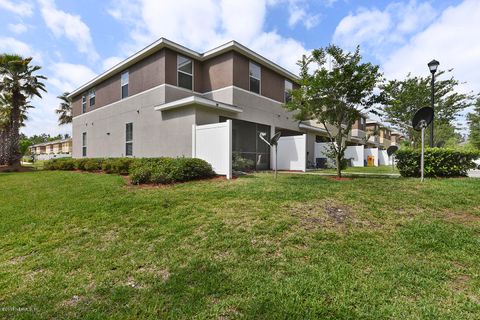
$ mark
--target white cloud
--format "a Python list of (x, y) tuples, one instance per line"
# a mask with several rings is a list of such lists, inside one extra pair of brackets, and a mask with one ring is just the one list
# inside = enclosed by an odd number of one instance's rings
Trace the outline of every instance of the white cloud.
[(50, 64), (49, 71), (52, 73), (47, 82), (47, 87), (53, 86), (59, 90), (57, 91), (63, 92), (67, 91), (70, 92), (79, 87), (96, 76), (96, 73), (89, 68), (83, 65), (79, 64), (73, 64), (61, 62), (57, 63)]
[(99, 56), (94, 47), (89, 27), (84, 23), (79, 15), (74, 15), (57, 9), (54, 0), (39, 0), (42, 15), (45, 23), (56, 37), (60, 37), (64, 36), (75, 44), (79, 52), (86, 54), (89, 59), (93, 61), (97, 60)]
[(119, 63), (123, 61), (125, 59), (120, 57), (114, 56), (111, 57), (107, 58), (103, 60), (102, 64), (103, 68), (103, 70), (107, 70)]
[(293, 27), (299, 23), (301, 23), (308, 29), (315, 27), (319, 23), (320, 17), (318, 14), (309, 14), (309, 8), (308, 4), (304, 1), (300, 0), (289, 0), (289, 6), (288, 4), (289, 12), (289, 18), (288, 23), (290, 27)]
[(33, 13), (33, 4), (28, 1), (15, 1), (15, 2), (8, 0), (0, 0), (0, 9), (3, 9), (14, 13), (21, 16), (31, 16)]
[(12, 54), (16, 54), (20, 55), (24, 57), (34, 57), (34, 63), (37, 64), (42, 63), (43, 59), (41, 53), (36, 51), (29, 45), (23, 42), (18, 40), (11, 37), (0, 37), (0, 52), (3, 52)]
[(386, 57), (383, 67), (387, 76), (392, 77), (403, 77), (409, 72), (420, 75), (428, 74), (427, 63), (434, 58), (441, 62), (440, 66), (443, 70), (454, 68), (454, 74), (457, 79), (468, 82), (464, 89), (480, 91), (480, 79), (477, 74), (480, 69), (480, 42), (474, 40), (476, 31), (480, 29), (480, 6), (476, 0), (468, 0), (457, 6), (452, 6), (443, 11), (439, 18), (424, 30), (412, 36), (406, 44), (400, 47)]
[(26, 32), (28, 28), (27, 25), (20, 23), (16, 23), (18, 24), (8, 24), (8, 29), (14, 33), (19, 34)]
[(433, 7), (427, 2), (420, 3), (415, 0), (411, 0), (408, 2), (391, 2), (383, 11), (376, 8), (361, 8), (345, 17), (340, 22), (337, 26), (333, 38), (333, 42), (349, 49), (359, 45), (368, 50), (378, 59), (382, 60), (389, 49), (394, 45), (398, 46), (404, 44), (411, 35), (422, 30), (432, 22), (436, 18), (437, 13)]
[[(110, 15), (126, 25), (132, 30), (130, 34), (132, 41), (123, 47), (122, 55), (128, 55), (136, 51), (159, 38), (164, 37), (201, 52), (207, 50), (231, 40), (236, 40), (272, 60), (286, 67), (295, 72), (297, 68), (295, 64), (302, 54), (307, 51), (301, 43), (291, 38), (283, 37), (274, 30), (265, 30), (266, 13), (269, 6), (279, 5), (287, 0), (246, 0), (242, 1), (232, 0), (205, 0), (201, 1), (175, 0), (156, 1), (152, 0), (118, 0), (113, 2), (109, 11)], [(314, 25), (315, 21), (310, 21), (309, 27)]]

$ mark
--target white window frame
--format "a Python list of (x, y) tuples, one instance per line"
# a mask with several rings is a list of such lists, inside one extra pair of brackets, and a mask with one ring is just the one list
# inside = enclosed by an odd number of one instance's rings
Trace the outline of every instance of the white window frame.
[[(261, 94), (262, 90), (262, 80), (261, 82), (262, 69), (261, 65), (258, 64), (252, 61), (249, 61), (249, 91), (253, 93), (260, 94)], [(259, 81), (259, 92), (254, 92), (251, 90), (251, 86), (250, 79), (251, 78), (255, 79)], [(250, 74), (251, 66), (253, 65), (258, 66), (258, 67), (260, 71), (260, 77), (258, 78), (255, 77)]]
[(86, 157), (87, 155), (87, 136), (88, 138), (87, 132), (83, 132), (82, 135), (82, 157)]
[(84, 94), (82, 96), (82, 114), (87, 112), (87, 96), (88, 95)]
[[(177, 54), (177, 71), (176, 75), (177, 79), (177, 87), (187, 90), (194, 91), (195, 87), (194, 89), (195, 80), (194, 82), (195, 67), (195, 64), (193, 59), (189, 57), (183, 55)], [(192, 74), (179, 70), (179, 66), (178, 61), (180, 56), (181, 57), (190, 60), (192, 64)], [(178, 76), (179, 72), (183, 74), (188, 75), (192, 77), (192, 89), (190, 89), (179, 86), (179, 78)]]
[[(133, 157), (133, 122), (127, 122), (129, 123), (125, 123), (125, 156), (128, 157)], [(130, 123), (131, 125), (131, 132), (132, 132), (131, 136), (131, 140), (127, 140), (127, 127)], [(130, 144), (131, 144), (132, 155), (127, 155), (127, 145)]]
[[(127, 70), (121, 73), (121, 79), (120, 95), (121, 99), (125, 99), (125, 98), (129, 97), (129, 70)], [(123, 86), (124, 86), (127, 85), (127, 96), (125, 97), (123, 97)], [(127, 79), (126, 83), (123, 83), (123, 75), (125, 74), (127, 75)]]
[[(287, 103), (287, 101), (286, 97), (287, 93), (290, 94), (290, 100), (291, 98), (291, 92), (293, 89), (293, 82), (287, 79), (285, 79), (284, 82), (284, 103)], [(289, 88), (287, 92), (287, 83), (291, 84), (290, 85), (290, 90)]]
[[(92, 88), (89, 92), (89, 107), (91, 108), (96, 105), (96, 93), (95, 88)], [(91, 99), (94, 98), (95, 100), (93, 105), (91, 105)]]

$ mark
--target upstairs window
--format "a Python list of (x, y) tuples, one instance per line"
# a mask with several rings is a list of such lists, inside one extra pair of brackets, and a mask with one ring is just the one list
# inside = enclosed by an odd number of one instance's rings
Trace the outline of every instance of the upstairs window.
[(261, 70), (260, 66), (250, 61), (249, 66), (249, 75), (250, 91), (255, 93), (260, 94), (261, 78)]
[(193, 90), (193, 61), (190, 59), (180, 55), (178, 55), (177, 58), (177, 84), (178, 86), (189, 90)]
[(86, 95), (83, 95), (82, 98), (82, 113), (86, 113), (87, 110)]
[(125, 155), (128, 156), (132, 156), (133, 154), (133, 123), (127, 123), (126, 126), (126, 146)]
[(123, 99), (127, 97), (128, 97), (129, 78), (129, 73), (128, 71), (121, 73), (121, 98)]
[(287, 80), (285, 80), (284, 91), (284, 102), (287, 103), (291, 101), (291, 92), (293, 89), (293, 85), (291, 81)]
[(87, 134), (88, 133), (84, 132), (82, 134), (82, 156), (85, 157), (87, 156)]
[(95, 105), (95, 98), (96, 96), (95, 89), (91, 89), (93, 90), (90, 90), (89, 95), (89, 104), (91, 108)]

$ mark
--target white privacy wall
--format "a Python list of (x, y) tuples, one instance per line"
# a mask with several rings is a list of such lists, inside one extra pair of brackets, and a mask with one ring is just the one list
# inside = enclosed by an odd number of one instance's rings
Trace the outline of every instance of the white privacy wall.
[(291, 136), (281, 137), (278, 142), (277, 148), (277, 152), (278, 170), (296, 170), (306, 172), (306, 157), (307, 135), (305, 134), (303, 135), (295, 136)]
[(386, 150), (380, 150), (378, 151), (379, 161), (379, 165), (389, 165), (390, 163), (388, 155)]
[(364, 165), (364, 146), (348, 146), (345, 151), (345, 155), (344, 158), (347, 159), (351, 159), (352, 166), (355, 167), (363, 167)]
[(192, 125), (192, 157), (202, 159), (211, 164), (215, 172), (220, 175), (226, 175), (227, 179), (231, 179), (232, 175), (232, 120), (227, 120), (226, 122), (204, 125)]
[(364, 151), (364, 160), (367, 161), (368, 161), (368, 156), (370, 155), (374, 157), (374, 165), (377, 166), (378, 166), (378, 154), (379, 156), (378, 148), (365, 148)]

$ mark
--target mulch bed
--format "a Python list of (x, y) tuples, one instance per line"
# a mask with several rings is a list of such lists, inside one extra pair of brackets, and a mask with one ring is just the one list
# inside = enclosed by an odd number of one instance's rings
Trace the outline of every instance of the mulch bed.
[(22, 166), (18, 168), (13, 168), (9, 166), (0, 166), (0, 173), (5, 172), (29, 172), (34, 171), (34, 169), (30, 167), (26, 167)]

